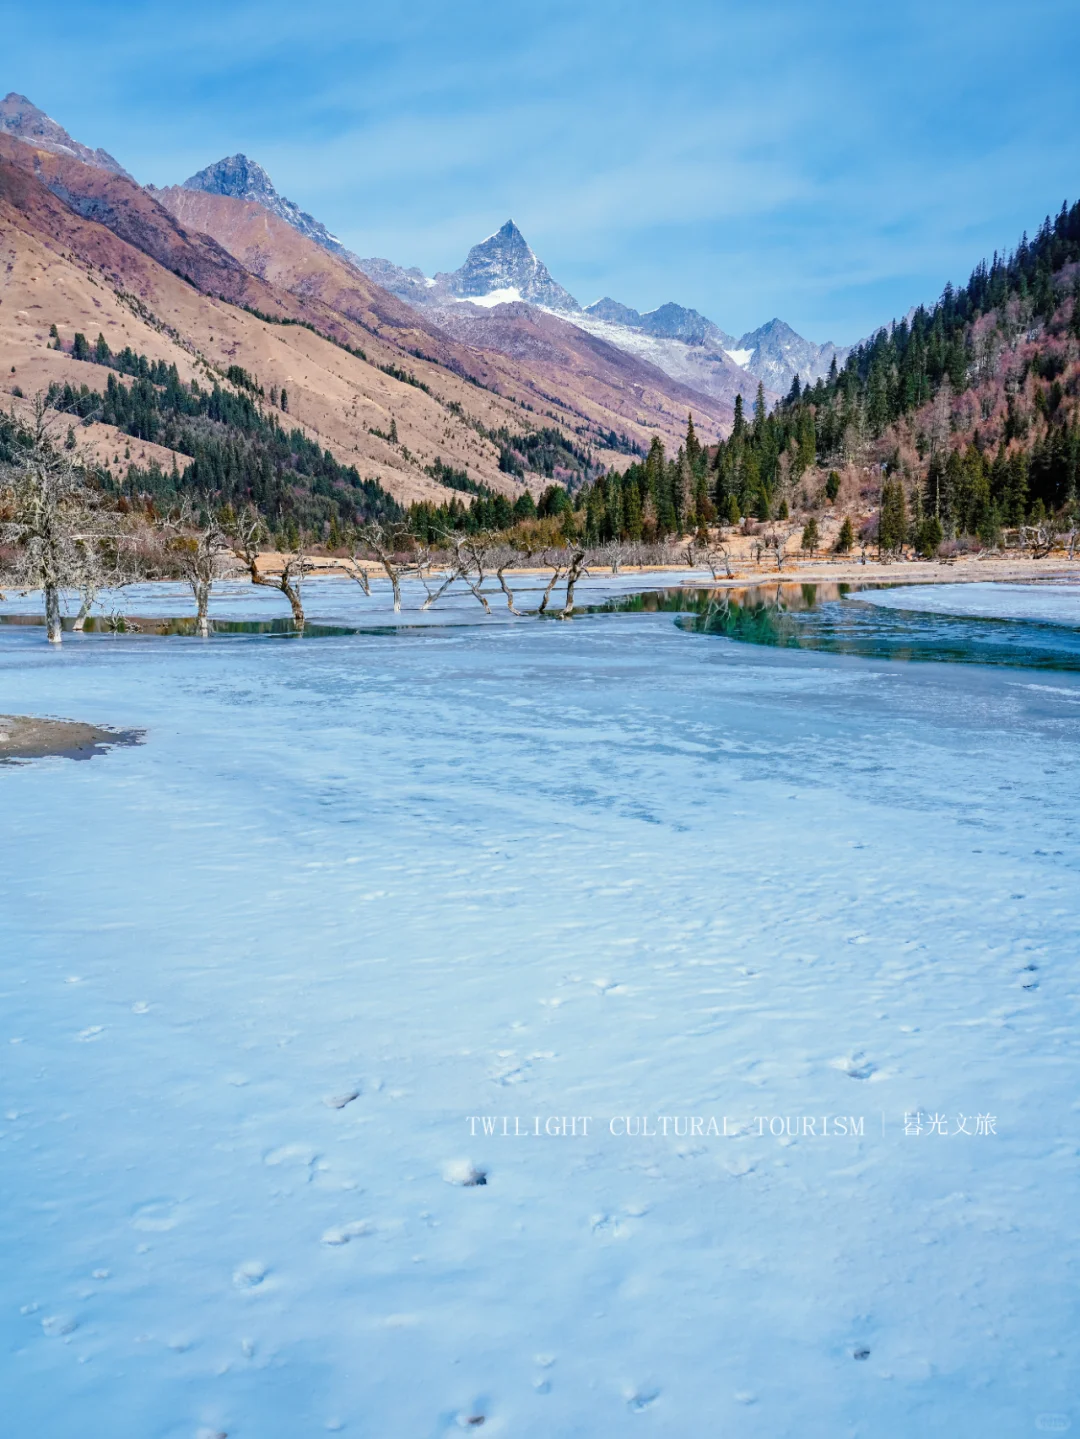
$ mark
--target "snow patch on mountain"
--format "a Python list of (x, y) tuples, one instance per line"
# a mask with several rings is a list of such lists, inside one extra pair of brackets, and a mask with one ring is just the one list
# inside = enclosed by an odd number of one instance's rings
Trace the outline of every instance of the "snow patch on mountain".
[(486, 308), (492, 308), (499, 304), (523, 302), (522, 292), (515, 286), (511, 286), (491, 291), (486, 294), (477, 296), (461, 297), (459, 303), (470, 303)]
[(493, 297), (514, 291), (514, 298), (549, 309), (559, 314), (578, 314), (581, 308), (576, 299), (553, 279), (543, 262), (539, 260), (511, 218), (496, 232), (470, 250), (463, 265), (456, 271), (436, 275), (433, 293), (441, 292), (452, 297), (493, 305), (503, 302)]

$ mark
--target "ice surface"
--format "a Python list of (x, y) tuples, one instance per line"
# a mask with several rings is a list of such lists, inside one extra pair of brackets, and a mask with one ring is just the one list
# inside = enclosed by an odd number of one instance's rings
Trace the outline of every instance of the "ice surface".
[(885, 607), (941, 614), (987, 618), (1032, 620), (1080, 627), (1080, 583), (1046, 583), (1028, 584), (979, 582), (967, 584), (915, 585), (859, 592), (859, 600)]
[[(52, 651), (37, 628), (0, 626), (0, 708), (145, 729), (145, 742), (78, 765), (59, 758), (0, 768), (3, 816), (0, 1120), (0, 1284), (5, 1432), (54, 1439), (99, 1432), (113, 1439), (296, 1439), (325, 1432), (426, 1438), (471, 1430), (541, 1439), (649, 1434), (754, 1439), (1026, 1434), (1078, 1420), (1077, 907), (1080, 676), (955, 665), (910, 665), (742, 644), (678, 629), (669, 614), (588, 614), (567, 623), (484, 619), (469, 596), (424, 627), (342, 580), (309, 585), (311, 617), (372, 628), (341, 636), (73, 637)], [(284, 614), (281, 597), (236, 585), (214, 601), (233, 618)], [(177, 612), (176, 596), (125, 596), (128, 612)], [(589, 1135), (543, 1132), (544, 1122), (590, 1115)], [(691, 1132), (688, 1117), (727, 1119), (727, 1137)], [(836, 1132), (844, 1116), (863, 1117), (863, 1135)]]

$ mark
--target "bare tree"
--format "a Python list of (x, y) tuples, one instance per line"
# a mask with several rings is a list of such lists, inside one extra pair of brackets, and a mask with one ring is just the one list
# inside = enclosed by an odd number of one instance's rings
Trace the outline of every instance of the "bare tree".
[(279, 589), (289, 601), (295, 626), (301, 631), (305, 628), (306, 620), (302, 604), (301, 587), (302, 580), (311, 569), (302, 540), (296, 552), (281, 555), (282, 567), (280, 571), (261, 571), (258, 564), (262, 544), (266, 538), (266, 528), (261, 516), (251, 509), (237, 524), (232, 542), (233, 551), (245, 565), (254, 585)]
[(0, 525), (0, 539), (16, 547), (12, 578), (17, 585), (43, 591), (47, 639), (56, 644), (62, 640), (61, 590), (88, 584), (95, 595), (100, 585), (88, 577), (97, 570), (99, 546), (118, 538), (119, 517), (103, 511), (102, 498), (87, 485), (80, 457), (56, 442), (56, 417), (43, 393), (34, 399), (30, 423), (16, 427), (14, 457), (0, 466), (0, 488), (7, 517)]
[(165, 524), (168, 535), (167, 550), (192, 590), (197, 606), (196, 626), (199, 635), (209, 636), (208, 604), (213, 584), (219, 573), (222, 558), (233, 550), (228, 533), (217, 517), (211, 512), (203, 519), (199, 519), (189, 499), (185, 499)]
[(567, 583), (564, 607), (560, 613), (560, 618), (567, 619), (573, 614), (574, 606), (574, 593), (576, 584), (582, 575), (588, 572), (585, 564), (586, 552), (583, 548), (574, 548), (570, 554), (566, 578)]
[(513, 545), (507, 545), (498, 552), (495, 561), (495, 571), (501, 589), (507, 600), (507, 607), (511, 613), (517, 615), (522, 614), (515, 606), (514, 595), (505, 578), (506, 571), (514, 566), (519, 558), (519, 552)]
[(719, 579), (719, 565), (724, 565), (725, 577), (729, 579), (734, 577), (731, 562), (730, 550), (724, 543), (717, 543), (704, 548), (701, 552), (701, 557), (709, 569), (714, 581)]
[(610, 541), (602, 550), (603, 559), (610, 567), (611, 576), (617, 576), (620, 572), (621, 564), (626, 561), (628, 551), (626, 546), (616, 541)]
[(1031, 525), (1020, 526), (1020, 543), (1030, 548), (1032, 558), (1043, 558), (1049, 555), (1057, 543), (1059, 531), (1056, 517), (1050, 516)]
[(354, 545), (350, 555), (344, 566), (346, 572), (361, 588), (365, 596), (370, 598), (371, 593), (370, 578), (364, 565), (364, 558), (360, 555), (361, 546)]
[(401, 611), (401, 578), (407, 574), (412, 566), (407, 562), (402, 562), (398, 557), (403, 549), (408, 549), (412, 543), (411, 533), (406, 525), (399, 523), (387, 527), (377, 521), (370, 521), (358, 530), (358, 541), (366, 548), (374, 552), (391, 583), (393, 594), (393, 608), (396, 613)]
[(135, 582), (142, 577), (142, 567), (139, 560), (117, 536), (115, 542), (108, 540), (91, 543), (80, 542), (77, 547), (77, 566), (71, 580), (81, 593), (80, 607), (73, 626), (74, 631), (82, 632), (101, 591), (116, 592)]
[(544, 567), (550, 567), (552, 572), (536, 614), (542, 614), (546, 612), (551, 595), (555, 587), (566, 572), (566, 566), (561, 551), (543, 551), (541, 562)]
[(765, 536), (764, 547), (766, 551), (771, 550), (775, 553), (777, 571), (782, 571), (784, 561), (786, 557), (785, 553), (787, 537), (782, 537), (775, 532), (771, 532)]

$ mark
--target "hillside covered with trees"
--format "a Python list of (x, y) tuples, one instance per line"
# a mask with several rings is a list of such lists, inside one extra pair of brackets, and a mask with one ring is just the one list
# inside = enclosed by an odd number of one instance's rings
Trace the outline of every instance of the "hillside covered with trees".
[(657, 440), (646, 462), (598, 481), (581, 500), (588, 532), (599, 538), (660, 538), (709, 524), (846, 513), (857, 530), (892, 549), (909, 542), (930, 553), (945, 539), (995, 547), (1010, 530), (1054, 520), (1063, 528), (1075, 521), (1080, 456), (1080, 203), (1045, 221), (1033, 241), (1025, 236), (1012, 254), (979, 264), (964, 287), (947, 286), (937, 305), (918, 308), (853, 350), (843, 368), (805, 388), (796, 379), (787, 398), (768, 413), (761, 389), (751, 417), (738, 402), (731, 435), (708, 453), (697, 443), (691, 422), (684, 446), (669, 460)]

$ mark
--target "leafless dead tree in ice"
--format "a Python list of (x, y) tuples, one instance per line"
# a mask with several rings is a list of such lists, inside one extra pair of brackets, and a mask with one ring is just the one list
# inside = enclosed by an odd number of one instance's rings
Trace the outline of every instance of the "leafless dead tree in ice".
[(375, 554), (387, 575), (392, 587), (394, 613), (401, 611), (401, 581), (414, 567), (410, 560), (401, 558), (402, 554), (409, 555), (412, 544), (412, 536), (406, 524), (385, 525), (378, 521), (370, 521), (359, 529), (357, 537), (360, 544)]
[(254, 510), (249, 510), (236, 524), (232, 538), (232, 550), (244, 564), (254, 585), (279, 589), (289, 602), (294, 623), (301, 632), (305, 628), (306, 620), (302, 603), (301, 584), (311, 568), (302, 539), (296, 551), (275, 556), (281, 563), (281, 569), (259, 569), (259, 559), (267, 536), (264, 521)]
[(587, 573), (586, 560), (586, 551), (582, 548), (574, 548), (570, 553), (566, 574), (566, 593), (564, 606), (560, 613), (560, 618), (567, 619), (572, 615), (574, 610), (574, 593), (576, 584), (583, 574)]
[(197, 606), (196, 627), (199, 634), (206, 637), (209, 633), (208, 605), (214, 581), (219, 577), (222, 559), (234, 549), (226, 528), (212, 511), (200, 518), (190, 500), (185, 498), (165, 523), (167, 553), (175, 563), (192, 590)]
[(120, 516), (105, 510), (103, 497), (88, 485), (82, 458), (56, 441), (57, 413), (50, 408), (46, 394), (40, 393), (34, 399), (29, 420), (15, 426), (13, 458), (0, 465), (0, 539), (13, 547), (14, 559), (10, 567), (10, 580), (19, 587), (43, 591), (47, 639), (54, 644), (62, 640), (61, 590), (89, 587), (96, 593), (102, 585), (90, 576), (98, 574), (100, 547), (120, 541)]

